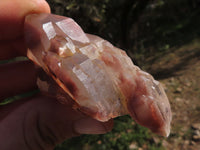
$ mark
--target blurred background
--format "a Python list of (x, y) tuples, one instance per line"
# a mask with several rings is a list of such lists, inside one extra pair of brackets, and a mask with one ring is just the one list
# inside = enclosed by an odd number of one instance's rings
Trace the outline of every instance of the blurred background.
[(155, 78), (163, 83), (171, 104), (173, 114), (172, 129), (169, 138), (164, 138), (151, 133), (150, 131), (138, 125), (128, 116), (120, 117), (116, 119), (114, 129), (110, 132), (104, 135), (83, 135), (66, 141), (55, 148), (55, 150), (172, 150), (196, 150), (200, 149), (200, 0), (47, 0), (51, 7), (52, 13), (67, 16), (72, 18), (82, 27), (85, 32), (98, 35), (109, 41), (114, 45), (125, 50), (132, 59), (134, 63), (146, 71), (152, 74)]

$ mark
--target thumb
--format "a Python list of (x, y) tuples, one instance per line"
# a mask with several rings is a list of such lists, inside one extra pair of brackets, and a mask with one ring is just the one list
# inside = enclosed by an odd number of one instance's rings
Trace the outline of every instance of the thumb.
[(27, 14), (34, 13), (50, 13), (50, 8), (48, 4), (45, 0), (2, 0), (0, 2), (0, 40), (9, 40), (18, 38), (22, 36), (23, 32), (23, 27), (24, 19)]
[(50, 99), (42, 96), (38, 96), (28, 100), (23, 100), (17, 103), (14, 103), (9, 106), (5, 106), (1, 109), (0, 124), (0, 140), (5, 142), (0, 145), (0, 149), (19, 149), (23, 150), (32, 149), (43, 149), (47, 150), (52, 149), (59, 143), (63, 142), (65, 139), (83, 134), (102, 134), (107, 132), (111, 130), (113, 125), (113, 121), (111, 120), (103, 123), (86, 116), (68, 106), (61, 104), (54, 99)]

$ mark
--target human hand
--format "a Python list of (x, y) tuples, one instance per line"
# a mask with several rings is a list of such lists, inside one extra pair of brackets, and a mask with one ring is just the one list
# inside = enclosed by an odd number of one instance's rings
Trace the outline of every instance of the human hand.
[[(57, 100), (39, 95), (32, 96), (34, 97), (25, 98), (7, 105), (0, 106), (0, 149), (4, 150), (21, 149), (19, 150), (40, 149), (44, 149), (46, 150), (53, 149), (55, 145), (61, 142), (65, 139), (82, 134), (101, 134), (110, 131), (113, 125), (112, 120), (104, 123), (95, 120), (82, 114), (79, 112), (74, 110), (69, 106), (60, 104)], [(25, 56), (27, 49), (23, 37), (23, 24), (25, 16), (30, 13), (51, 13), (48, 4), (43, 0), (0, 0), (0, 60), (3, 60), (13, 58), (17, 56)], [(7, 97), (26, 92), (36, 88), (36, 75), (34, 65), (29, 61), (22, 61), (13, 63), (0, 65), (0, 101)]]

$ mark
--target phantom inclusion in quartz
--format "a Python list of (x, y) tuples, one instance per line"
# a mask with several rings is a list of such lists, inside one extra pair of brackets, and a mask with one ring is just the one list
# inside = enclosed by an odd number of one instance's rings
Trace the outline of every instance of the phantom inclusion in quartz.
[(62, 95), (70, 96), (74, 100), (73, 108), (78, 110), (100, 121), (105, 121), (118, 116), (129, 114), (137, 123), (150, 129), (156, 133), (164, 136), (168, 136), (170, 131), (171, 113), (170, 104), (161, 84), (157, 81), (149, 74), (141, 70), (133, 64), (131, 60), (123, 50), (115, 47), (107, 41), (97, 36), (85, 33), (75, 21), (70, 18), (49, 14), (31, 14), (26, 17), (25, 22), (25, 38), (29, 49), (27, 54), (29, 58), (45, 71), (47, 75), (49, 75), (54, 83), (46, 80), (38, 79), (38, 85), (41, 90), (42, 91), (50, 94), (55, 93), (55, 97), (63, 103), (68, 103), (68, 99)]

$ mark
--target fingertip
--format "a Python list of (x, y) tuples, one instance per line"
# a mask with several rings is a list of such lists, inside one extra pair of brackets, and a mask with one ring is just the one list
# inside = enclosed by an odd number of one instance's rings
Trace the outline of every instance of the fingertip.
[(86, 117), (88, 118), (82, 118), (78, 120), (77, 119), (74, 123), (74, 128), (75, 132), (79, 133), (80, 134), (104, 134), (112, 130), (113, 124), (113, 120), (110, 120), (106, 122), (101, 122), (96, 120), (92, 118)]
[(6, 40), (15, 39), (21, 37), (23, 32), (23, 25), (25, 16), (32, 13), (50, 13), (50, 8), (48, 4), (45, 0), (14, 0), (16, 1), (10, 0), (1, 0), (0, 3), (0, 40)]
[(30, 0), (32, 1), (28, 0), (32, 3), (29, 4), (32, 4), (32, 11), (30, 8), (30, 12), (29, 10), (28, 14), (31, 13), (50, 13), (51, 12), (50, 7), (46, 1), (47, 0)]
[(110, 132), (112, 130), (114, 123), (113, 119), (112, 119), (108, 120), (108, 121), (103, 123), (104, 126), (106, 130), (106, 132)]

